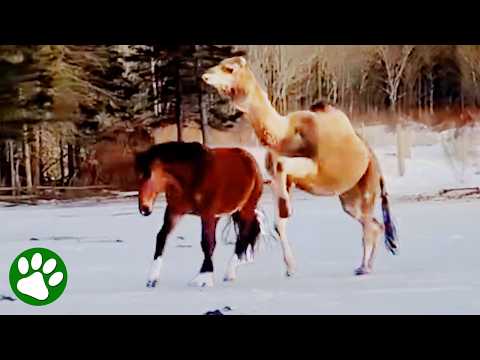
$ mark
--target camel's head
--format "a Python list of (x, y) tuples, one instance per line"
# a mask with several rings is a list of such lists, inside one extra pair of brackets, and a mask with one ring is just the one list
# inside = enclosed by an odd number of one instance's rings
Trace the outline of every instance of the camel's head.
[(218, 65), (211, 68), (202, 75), (202, 79), (208, 84), (216, 88), (221, 95), (229, 97), (233, 100), (235, 100), (245, 95), (247, 92), (246, 86), (248, 86), (248, 75), (249, 73), (247, 63), (244, 57), (239, 56), (226, 59), (219, 63)]

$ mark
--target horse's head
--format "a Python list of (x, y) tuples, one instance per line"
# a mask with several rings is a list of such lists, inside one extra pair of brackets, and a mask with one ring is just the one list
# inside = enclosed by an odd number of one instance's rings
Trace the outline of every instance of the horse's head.
[(252, 88), (250, 87), (255, 83), (253, 74), (250, 70), (244, 57), (238, 56), (223, 60), (222, 62), (206, 71), (202, 76), (203, 81), (209, 85), (214, 87), (221, 95), (228, 97), (237, 105), (240, 105), (251, 92)]
[(136, 167), (139, 180), (139, 192), (138, 196), (139, 202), (139, 212), (144, 216), (148, 216), (152, 213), (154, 204), (158, 194), (165, 192), (167, 181), (167, 175), (160, 161), (151, 161), (146, 153), (141, 153), (136, 155)]
[(196, 176), (199, 170), (204, 167), (204, 163), (208, 155), (208, 150), (198, 143), (169, 142), (167, 143), (157, 144), (151, 147), (146, 152), (138, 153), (135, 157), (135, 165), (139, 180), (139, 210), (142, 215), (147, 216), (151, 214), (153, 210), (153, 206), (158, 194), (166, 192), (170, 190), (176, 192), (181, 191), (186, 185), (185, 180), (188, 185), (191, 182), (186, 180)]

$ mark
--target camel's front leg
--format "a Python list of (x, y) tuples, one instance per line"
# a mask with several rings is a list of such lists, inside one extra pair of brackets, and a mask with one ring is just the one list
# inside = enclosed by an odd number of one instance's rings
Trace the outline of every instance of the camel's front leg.
[(285, 219), (291, 217), (292, 211), (289, 191), (287, 184), (287, 173), (285, 170), (283, 162), (277, 160), (273, 184), (274, 184), (277, 202), (278, 213), (280, 218)]
[(309, 175), (316, 171), (315, 163), (311, 159), (305, 158), (286, 158), (273, 156), (273, 181), (272, 183), (277, 205), (276, 208), (276, 221), (277, 229), (282, 247), (284, 259), (287, 269), (287, 276), (293, 275), (295, 271), (295, 260), (287, 237), (286, 226), (287, 220), (291, 215), (292, 211), (291, 206), (291, 201), (289, 191), (292, 184), (288, 184), (288, 176), (292, 176), (297, 178), (301, 178)]
[(282, 248), (283, 256), (287, 269), (287, 276), (293, 275), (295, 268), (295, 260), (287, 237), (286, 226), (287, 218), (291, 215), (290, 201), (287, 186), (287, 176), (281, 164), (279, 166), (278, 157), (271, 152), (267, 161), (267, 167), (272, 176), (272, 182), (271, 184), (274, 195), (276, 207), (274, 205), (275, 217), (275, 227), (279, 237)]
[(290, 189), (293, 184), (289, 184), (288, 179), (289, 177), (299, 179), (314, 175), (317, 173), (317, 165), (312, 159), (303, 157), (292, 157), (273, 156), (273, 161), (274, 165), (273, 169), (274, 185), (278, 201), (277, 205), (279, 210), (279, 214), (280, 218), (287, 218), (291, 216), (292, 211), (290, 199)]

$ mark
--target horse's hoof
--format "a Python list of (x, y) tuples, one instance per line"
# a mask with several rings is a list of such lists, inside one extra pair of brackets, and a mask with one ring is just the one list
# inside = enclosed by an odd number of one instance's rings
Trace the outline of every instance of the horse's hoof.
[(148, 288), (155, 288), (157, 284), (157, 280), (148, 280), (146, 286)]
[(286, 277), (290, 277), (289, 278), (294, 276), (295, 272), (292, 270), (287, 270), (286, 273)]
[(235, 281), (235, 277), (231, 277), (225, 276), (223, 280), (225, 282), (233, 282)]
[(370, 274), (371, 270), (367, 268), (363, 267), (359, 267), (361, 268), (357, 268), (354, 273), (355, 273), (356, 276), (361, 276)]
[(192, 280), (189, 284), (192, 287), (201, 287), (199, 288), (208, 287), (213, 287), (214, 285), (213, 277), (213, 273), (200, 273), (196, 278)]

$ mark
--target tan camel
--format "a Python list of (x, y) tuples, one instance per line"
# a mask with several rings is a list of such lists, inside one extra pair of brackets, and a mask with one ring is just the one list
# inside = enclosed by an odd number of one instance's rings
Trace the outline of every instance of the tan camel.
[[(294, 274), (295, 268), (295, 260), (286, 235), (286, 222), (291, 213), (290, 198), (289, 194), (294, 186), (309, 193), (319, 196), (339, 196), (344, 211), (361, 223), (363, 230), (363, 255), (360, 267), (354, 273), (361, 275), (371, 272), (379, 236), (384, 230), (386, 247), (395, 255), (398, 248), (398, 242), (394, 225), (391, 221), (387, 195), (378, 162), (373, 152), (366, 143), (355, 131), (346, 114), (332, 106), (321, 103), (316, 104), (308, 111), (297, 111), (284, 116), (280, 115), (274, 108), (243, 57), (234, 57), (225, 60), (208, 70), (202, 77), (206, 83), (216, 88), (220, 94), (231, 99), (235, 107), (242, 112), (251, 124), (259, 140), (268, 150), (266, 161), (267, 168), (273, 179), (272, 186), (277, 199), (276, 222), (288, 275)], [(380, 224), (374, 217), (374, 209), (377, 196), (381, 194), (384, 225)]]

